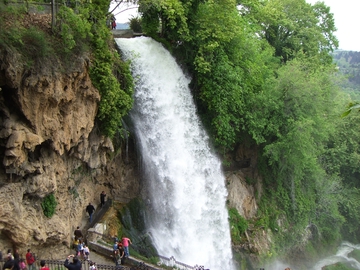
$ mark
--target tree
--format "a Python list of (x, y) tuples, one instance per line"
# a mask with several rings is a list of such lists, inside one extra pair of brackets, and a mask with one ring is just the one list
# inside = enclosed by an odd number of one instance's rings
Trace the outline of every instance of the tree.
[(313, 6), (305, 2), (305, 0), (268, 0), (263, 2), (263, 5), (250, 5), (251, 1), (239, 1), (244, 7), (239, 11), (246, 16), (249, 16), (253, 21), (257, 21), (260, 26), (259, 34), (267, 40), (271, 46), (275, 47), (275, 56), (280, 57), (284, 63), (301, 55), (308, 58), (316, 59), (321, 64), (332, 64), (332, 57), (328, 54), (338, 47), (338, 41), (334, 35), (336, 30), (333, 15), (328, 7), (323, 3), (318, 2)]

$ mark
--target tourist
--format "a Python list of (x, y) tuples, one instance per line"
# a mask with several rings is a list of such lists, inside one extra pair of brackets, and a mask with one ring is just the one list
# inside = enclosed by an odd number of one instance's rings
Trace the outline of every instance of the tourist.
[(112, 255), (116, 266), (119, 266), (121, 263), (121, 258), (119, 252), (119, 250), (114, 250), (113, 253), (113, 255)]
[(101, 208), (105, 203), (105, 199), (106, 195), (105, 191), (102, 191), (102, 193), (100, 195)]
[(26, 268), (25, 260), (24, 259), (20, 259), (19, 264), (19, 266), (20, 270), (25, 270)]
[(40, 266), (41, 266), (40, 270), (50, 270), (50, 269), (47, 265), (46, 267), (46, 263), (45, 260), (41, 260), (40, 262)]
[(84, 244), (83, 247), (83, 255), (85, 260), (89, 260), (89, 257), (90, 251), (88, 246)]
[(89, 269), (92, 270), (96, 270), (96, 263), (94, 262), (90, 262), (90, 266)]
[[(81, 263), (78, 258), (79, 257), (77, 257), (73, 255), (69, 255), (66, 259), (64, 263), (64, 265), (67, 269), (72, 270), (81, 270)], [(70, 258), (72, 258), (72, 262), (70, 262)]]
[(7, 261), (5, 262), (3, 266), (3, 270), (10, 270), (14, 269), (14, 260), (11, 260), (11, 257), (7, 257)]
[(28, 265), (28, 270), (35, 270), (34, 261), (35, 263), (35, 258), (31, 252), (30, 248), (29, 250), (28, 248), (25, 258), (26, 256), (26, 261)]
[(83, 256), (83, 243), (80, 239), (77, 247), (77, 255), (78, 257)]
[(11, 252), (11, 249), (8, 249), (7, 252), (7, 258), (11, 257), (12, 259), (13, 261), (14, 259), (14, 257)]
[(93, 206), (90, 202), (86, 208), (86, 211), (89, 215), (89, 221), (91, 224), (92, 218), (92, 216), (95, 210), (94, 206)]
[(82, 230), (81, 232), (79, 225), (76, 230), (74, 232), (74, 236), (76, 240), (81, 239), (83, 238)]
[(4, 262), (3, 268), (4, 270), (7, 269), (20, 270), (18, 262), (15, 262), (14, 258), (11, 253), (12, 252), (8, 252), (8, 255), (7, 255), (5, 263)]
[(13, 256), (14, 260), (18, 260), (19, 262), (20, 257), (18, 249), (15, 249)]
[(122, 237), (122, 243), (125, 253), (125, 257), (129, 257), (129, 245), (132, 244), (132, 243), (130, 239), (126, 237)]
[(116, 251), (118, 248), (118, 242), (115, 242), (113, 245), (113, 251)]
[(125, 264), (125, 258), (126, 260), (125, 256), (125, 252), (123, 247), (121, 243), (118, 247), (118, 251), (120, 256), (122, 266), (123, 265)]

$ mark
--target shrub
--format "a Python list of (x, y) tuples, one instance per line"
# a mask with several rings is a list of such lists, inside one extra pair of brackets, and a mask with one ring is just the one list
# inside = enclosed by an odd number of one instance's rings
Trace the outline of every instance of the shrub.
[(129, 23), (130, 29), (131, 29), (136, 33), (142, 33), (141, 20), (141, 18), (137, 17), (132, 17), (131, 19), (130, 17)]
[(234, 244), (239, 244), (241, 241), (241, 235), (243, 235), (247, 229), (248, 228), (248, 224), (247, 220), (240, 215), (236, 209), (237, 208), (230, 208), (229, 211), (229, 216), (231, 232), (231, 237)]
[(49, 218), (50, 218), (54, 215), (57, 204), (56, 198), (55, 198), (54, 194), (50, 194), (45, 197), (44, 198), (41, 204), (41, 206), (43, 210), (44, 215)]

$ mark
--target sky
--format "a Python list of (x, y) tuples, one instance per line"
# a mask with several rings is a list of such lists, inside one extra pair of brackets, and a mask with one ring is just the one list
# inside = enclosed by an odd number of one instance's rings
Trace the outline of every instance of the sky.
[[(137, 17), (138, 15), (137, 8), (138, 7), (131, 4), (123, 3), (112, 12), (115, 15), (117, 24), (118, 23), (128, 23), (129, 21), (132, 17)], [(115, 1), (111, 1), (110, 10), (110, 11), (115, 7), (116, 7)]]
[[(325, 5), (330, 7), (330, 12), (334, 14), (335, 24), (337, 30), (335, 34), (339, 41), (339, 49), (345, 50), (360, 51), (360, 34), (359, 30), (360, 20), (360, 13), (359, 15), (360, 7), (360, 0), (320, 0), (325, 3)], [(306, 0), (308, 3), (313, 4), (319, 0)]]
[[(330, 7), (330, 12), (334, 14), (335, 23), (337, 30), (335, 34), (339, 41), (339, 49), (345, 50), (360, 51), (360, 32), (358, 28), (360, 25), (360, 0), (320, 0)], [(134, 8), (134, 6), (126, 6), (123, 4), (113, 12), (115, 15), (118, 23), (127, 23), (131, 17), (136, 17), (138, 13), (137, 12), (137, 8)], [(313, 4), (319, 0), (306, 0), (308, 3)], [(114, 6), (112, 3), (112, 7)]]

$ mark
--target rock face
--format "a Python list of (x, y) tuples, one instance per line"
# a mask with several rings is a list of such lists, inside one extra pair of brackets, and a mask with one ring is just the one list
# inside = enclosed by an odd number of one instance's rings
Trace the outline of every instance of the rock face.
[[(85, 207), (91, 201), (96, 207), (100, 201), (100, 191), (105, 190), (110, 198), (128, 200), (139, 195), (139, 184), (133, 155), (136, 151), (130, 149), (130, 153), (124, 153), (125, 146), (115, 150), (111, 140), (99, 134), (94, 123), (100, 97), (98, 90), (94, 88), (89, 77), (87, 59), (82, 59), (76, 69), (63, 73), (54, 70), (38, 69), (34, 71), (26, 71), (19, 65), (18, 56), (8, 51), (0, 50), (0, 142), (2, 163), (0, 170), (0, 250), (18, 247), (22, 252), (31, 247), (33, 251), (42, 252), (49, 247), (59, 246), (69, 247), (74, 228), (85, 219)], [(51, 219), (44, 216), (41, 204), (44, 197), (53, 193), (57, 200), (56, 214)], [(48, 252), (49, 256), (57, 257), (59, 252)]]

